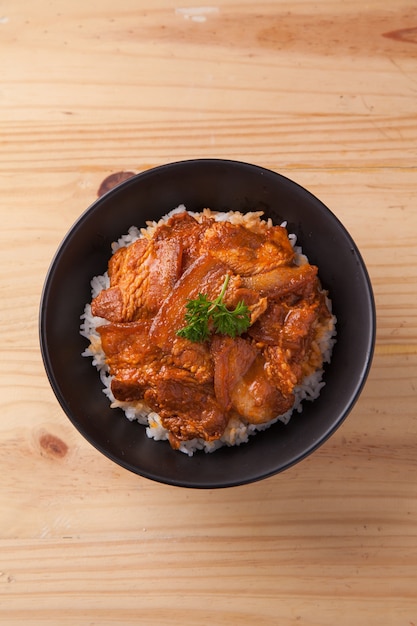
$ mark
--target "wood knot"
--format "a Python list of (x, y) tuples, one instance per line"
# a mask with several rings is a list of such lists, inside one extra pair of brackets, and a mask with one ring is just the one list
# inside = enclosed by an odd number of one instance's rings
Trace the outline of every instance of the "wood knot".
[(100, 197), (121, 183), (135, 175), (135, 172), (125, 171), (121, 171), (112, 174), (106, 177), (102, 182), (99, 188), (97, 193), (98, 197)]
[(417, 44), (417, 27), (412, 27), (414, 28), (409, 28), (401, 29), (384, 33), (383, 32), (383, 37), (402, 42)]
[(56, 436), (49, 433), (43, 433), (39, 439), (39, 443), (41, 448), (41, 452), (52, 458), (59, 459), (65, 457), (68, 451), (68, 445)]

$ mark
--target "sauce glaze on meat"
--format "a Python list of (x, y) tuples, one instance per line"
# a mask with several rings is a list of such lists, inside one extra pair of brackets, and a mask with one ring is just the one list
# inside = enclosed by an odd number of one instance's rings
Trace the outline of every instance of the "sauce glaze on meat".
[[(315, 267), (306, 262), (300, 265), (284, 227), (270, 226), (259, 220), (256, 227), (216, 220), (203, 214), (199, 221), (186, 211), (175, 214), (130, 245), (118, 249), (109, 261), (108, 270), (110, 286), (99, 293), (91, 305), (92, 314), (108, 321), (97, 329), (112, 379), (111, 388), (116, 401), (129, 402), (143, 401), (160, 416), (162, 425), (169, 431), (169, 440), (173, 448), (178, 448), (181, 442), (197, 438), (213, 442), (221, 437), (230, 419), (235, 417), (248, 424), (263, 424), (290, 410), (294, 403), (294, 390), (306, 376), (321, 368), (323, 359), (319, 341), (328, 328), (332, 318)], [(203, 292), (211, 301), (217, 297), (227, 274), (230, 278), (224, 302), (231, 309), (241, 300), (250, 308), (251, 324), (245, 333), (235, 338), (214, 334), (205, 343), (195, 343), (176, 334), (183, 325), (186, 303)]]

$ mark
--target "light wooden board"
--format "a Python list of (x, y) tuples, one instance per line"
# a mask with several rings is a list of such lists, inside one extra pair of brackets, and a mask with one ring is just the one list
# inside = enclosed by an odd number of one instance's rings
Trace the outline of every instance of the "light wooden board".
[[(39, 626), (61, 624), (237, 625), (370, 626), (415, 626), (417, 622), (417, 419), (417, 268), (417, 104), (417, 22), (413, 2), (381, 0), (368, 2), (308, 1), (243, 3), (237, 0), (224, 0), (205, 6), (167, 0), (102, 2), (3, 0), (0, 5), (0, 320), (0, 389), (3, 400), (0, 428), (0, 624)], [(138, 478), (104, 458), (81, 437), (63, 414), (49, 386), (39, 352), (37, 316), (42, 285), (52, 256), (68, 228), (95, 198), (104, 177), (119, 171), (139, 171), (171, 161), (199, 157), (236, 158), (269, 167), (304, 185), (328, 205), (351, 232), (367, 264), (375, 292), (378, 315), (377, 342), (373, 367), (362, 395), (347, 421), (321, 449), (287, 472), (254, 485), (215, 491), (177, 489)]]

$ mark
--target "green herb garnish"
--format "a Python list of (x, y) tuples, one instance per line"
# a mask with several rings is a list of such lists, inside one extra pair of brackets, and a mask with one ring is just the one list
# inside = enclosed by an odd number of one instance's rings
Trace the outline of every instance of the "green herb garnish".
[(227, 335), (234, 338), (246, 331), (250, 324), (250, 313), (247, 305), (242, 301), (239, 302), (234, 310), (229, 310), (222, 301), (226, 291), (231, 276), (226, 275), (220, 294), (214, 301), (210, 301), (205, 294), (200, 293), (196, 299), (188, 301), (186, 305), (185, 321), (188, 325), (177, 331), (177, 335), (188, 339), (194, 342), (204, 342), (210, 335), (210, 320), (212, 323), (212, 327), (215, 333)]

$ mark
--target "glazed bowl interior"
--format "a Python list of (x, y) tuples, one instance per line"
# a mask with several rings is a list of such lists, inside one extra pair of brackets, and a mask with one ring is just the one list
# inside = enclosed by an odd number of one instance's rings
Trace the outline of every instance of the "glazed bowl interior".
[[(375, 338), (375, 307), (368, 273), (354, 241), (335, 215), (310, 193), (294, 182), (270, 170), (240, 162), (211, 159), (178, 162), (152, 169), (131, 178), (98, 199), (84, 212), (65, 237), (52, 262), (46, 279), (40, 306), (40, 343), (47, 375), (60, 405), (79, 432), (103, 454), (125, 468), (142, 476), (171, 485), (195, 488), (211, 488), (237, 486), (271, 476), (299, 462), (326, 441), (348, 415), (361, 391), (370, 368)], [(317, 265), (323, 286), (329, 291), (337, 321), (337, 338), (331, 362), (325, 369), (325, 385), (317, 401), (304, 403), (303, 413), (294, 414), (287, 427), (279, 423), (251, 438), (249, 442), (237, 447), (224, 447), (211, 454), (197, 451), (192, 458), (172, 449), (167, 442), (157, 442), (147, 437), (143, 426), (127, 420), (119, 409), (111, 409), (97, 372), (89, 359), (80, 356), (89, 343), (80, 334), (80, 318), (86, 303), (91, 300), (90, 278), (106, 271), (111, 252), (111, 243), (133, 226), (143, 227), (148, 220), (157, 220), (181, 203), (194, 212), (206, 207), (219, 211), (237, 210), (242, 212), (261, 210), (277, 224), (287, 221), (288, 231), (295, 234), (310, 262)]]

